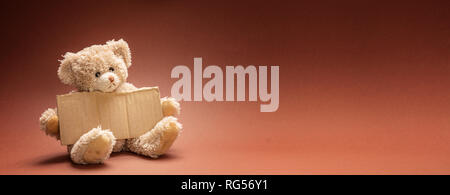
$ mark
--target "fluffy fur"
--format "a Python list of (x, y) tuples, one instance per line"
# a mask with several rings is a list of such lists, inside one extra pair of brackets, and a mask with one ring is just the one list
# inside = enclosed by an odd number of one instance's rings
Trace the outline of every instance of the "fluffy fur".
[[(128, 75), (128, 69), (131, 65), (131, 53), (128, 45), (123, 39), (116, 41), (112, 40), (103, 45), (94, 45), (86, 48), (76, 53), (69, 52), (64, 55), (57, 73), (62, 83), (72, 86), (79, 91), (90, 92), (94, 91), (107, 92), (128, 92), (138, 89), (130, 83), (126, 82)], [(80, 137), (78, 141), (73, 145), (68, 145), (68, 151), (73, 162), (79, 164), (93, 164), (102, 163), (109, 158), (111, 152), (130, 151), (142, 155), (156, 158), (165, 153), (177, 138), (181, 130), (182, 126), (174, 116), (180, 113), (180, 104), (173, 98), (163, 97), (161, 101), (164, 117), (155, 127), (138, 138), (117, 140), (111, 131), (103, 129), (99, 127), (92, 129)], [(39, 120), (41, 129), (48, 135), (52, 136), (59, 140), (59, 130), (58, 119), (56, 109), (50, 108), (43, 112)]]

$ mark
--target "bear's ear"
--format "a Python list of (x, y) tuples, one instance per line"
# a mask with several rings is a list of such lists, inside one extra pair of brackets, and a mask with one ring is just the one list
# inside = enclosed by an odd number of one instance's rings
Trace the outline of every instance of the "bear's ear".
[(64, 59), (59, 61), (61, 62), (58, 71), (58, 76), (62, 83), (69, 85), (74, 85), (75, 81), (75, 79), (72, 68), (72, 64), (76, 61), (77, 57), (77, 54), (69, 52), (67, 52), (63, 57), (65, 58)]
[(127, 42), (122, 39), (121, 39), (117, 41), (113, 40), (107, 42), (107, 45), (111, 48), (115, 55), (116, 55), (122, 58), (128, 68), (131, 66), (131, 53)]

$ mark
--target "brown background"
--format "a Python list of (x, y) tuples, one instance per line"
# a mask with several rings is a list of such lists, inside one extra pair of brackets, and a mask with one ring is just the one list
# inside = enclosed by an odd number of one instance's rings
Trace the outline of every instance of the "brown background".
[[(450, 174), (450, 63), (450, 2), (444, 1), (304, 1), (299, 2), (267, 1), (261, 2), (219, 1), (120, 1), (92, 2), (66, 1), (62, 2), (24, 1), (1, 5), (1, 81), (0, 174), (7, 174), (232, 174)], [(204, 65), (280, 65), (280, 109), (274, 113), (259, 113), (259, 102), (182, 102), (181, 120), (185, 130), (168, 155), (156, 160), (125, 153), (116, 154), (103, 165), (79, 166), (71, 163), (64, 147), (39, 130), (38, 118), (45, 109), (56, 105), (55, 95), (66, 93), (72, 89), (60, 83), (57, 77), (58, 60), (67, 51), (75, 52), (86, 46), (124, 37), (132, 49), (133, 65), (129, 71), (129, 81), (138, 86), (160, 86), (162, 96), (170, 95), (170, 88), (176, 80), (170, 78), (170, 71), (176, 65), (186, 65), (193, 68), (193, 57), (203, 57)]]

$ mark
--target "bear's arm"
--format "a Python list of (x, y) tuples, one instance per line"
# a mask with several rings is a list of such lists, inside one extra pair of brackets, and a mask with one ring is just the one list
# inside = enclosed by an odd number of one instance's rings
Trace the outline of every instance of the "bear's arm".
[(44, 131), (46, 134), (56, 138), (58, 141), (59, 139), (59, 123), (57, 113), (57, 109), (55, 108), (50, 108), (45, 111), (44, 111), (39, 119), (40, 125), (40, 129)]
[[(57, 108), (48, 108), (47, 110), (42, 113), (40, 119), (39, 117), (40, 129), (43, 131), (48, 135), (52, 137), (54, 137), (58, 140), (60, 139), (59, 128), (59, 120), (57, 114)], [(68, 93), (69, 94), (73, 93), (78, 91), (77, 90), (73, 90)]]
[[(180, 105), (174, 98), (168, 97), (164, 97), (160, 100), (162, 107), (164, 116), (174, 116), (179, 114), (180, 112)], [(116, 92), (131, 92), (137, 90), (138, 88), (133, 85), (134, 84), (128, 83), (124, 83), (116, 89)]]
[(165, 116), (172, 116), (179, 115), (180, 111), (180, 106), (179, 102), (177, 102), (175, 98), (169, 97), (164, 97), (160, 99), (161, 103), (164, 117)]

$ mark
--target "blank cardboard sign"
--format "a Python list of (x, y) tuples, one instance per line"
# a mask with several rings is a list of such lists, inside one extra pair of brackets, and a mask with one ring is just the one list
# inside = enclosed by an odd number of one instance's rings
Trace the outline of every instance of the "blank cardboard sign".
[(141, 88), (133, 92), (119, 93), (85, 92), (78, 92), (57, 96), (57, 109), (59, 121), (61, 144), (66, 145), (74, 144), (83, 134), (96, 127), (101, 126), (102, 129), (109, 129), (117, 139), (124, 139), (137, 137), (152, 129), (163, 117), (159, 91), (158, 87), (153, 87), (149, 88)]

